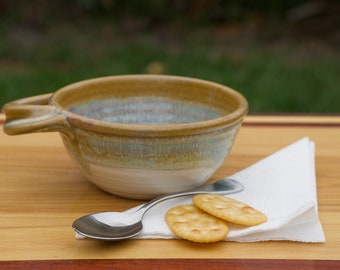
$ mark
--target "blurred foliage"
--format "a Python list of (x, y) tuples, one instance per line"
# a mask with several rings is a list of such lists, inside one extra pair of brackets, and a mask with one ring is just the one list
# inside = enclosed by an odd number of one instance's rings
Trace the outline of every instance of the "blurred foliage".
[(336, 29), (339, 23), (339, 5), (337, 1), (285, 0), (286, 1), (264, 0), (162, 0), (133, 1), (111, 0), (56, 0), (52, 1), (40, 0), (27, 1), (23, 0), (1, 0), (0, 5), (0, 13), (2, 21), (2, 30), (12, 23), (37, 28), (47, 28), (53, 24), (65, 22), (73, 22), (81, 19), (86, 20), (109, 21), (119, 26), (141, 29), (148, 29), (161, 24), (178, 23), (195, 26), (202, 25), (218, 25), (243, 22), (260, 23), (266, 28), (272, 25), (276, 27), (283, 23), (313, 19), (322, 19), (316, 22), (325, 30)]
[(111, 19), (118, 20), (125, 16), (130, 16), (140, 18), (145, 18), (150, 21), (174, 21), (179, 19), (207, 22), (230, 22), (241, 21), (247, 18), (250, 14), (257, 13), (279, 19), (286, 15), (293, 8), (311, 1), (303, 0), (287, 0), (283, 1), (263, 0), (180, 0), (156, 0), (140, 1), (136, 0), (132, 1), (112, 0), (76, 0), (72, 1), (64, 0), (47, 1), (43, 0), (34, 0), (30, 1), (22, 0), (2, 0), (0, 4), (0, 12), (5, 13), (12, 13), (13, 18), (40, 24), (48, 24), (50, 19), (54, 20), (59, 16), (66, 18), (72, 16), (96, 16), (102, 19), (106, 17)]
[(1, 0), (0, 5), (0, 106), (13, 99), (53, 91), (69, 83), (93, 77), (132, 73), (162, 73), (196, 77), (214, 81), (228, 85), (240, 91), (249, 99), (251, 112), (339, 112), (340, 90), (339, 66), (340, 22), (339, 18), (340, 11), (338, 1), (320, 1), (292, 0), (281, 1), (269, 0), (258, 1), (214, 0), (163, 0), (133, 1), (111, 0), (57, 0), (53, 1), (39, 0)]

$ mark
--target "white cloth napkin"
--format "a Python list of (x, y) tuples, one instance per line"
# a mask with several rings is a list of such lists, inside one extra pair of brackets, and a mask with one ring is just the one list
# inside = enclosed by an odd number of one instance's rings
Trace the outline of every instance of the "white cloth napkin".
[[(282, 240), (306, 242), (325, 242), (323, 230), (318, 217), (318, 211), (314, 159), (314, 143), (307, 138), (303, 138), (241, 171), (228, 177), (239, 181), (246, 187), (241, 193), (229, 195), (228, 196), (247, 203), (260, 210), (267, 215), (268, 219), (266, 223), (257, 226), (245, 227), (230, 224), (230, 231), (225, 241), (251, 242), (273, 240)], [(143, 219), (143, 230), (134, 238), (141, 239), (166, 239), (177, 238), (170, 230), (165, 222), (164, 217), (167, 210), (177, 205), (192, 203), (191, 196), (168, 200), (157, 205), (146, 213)], [(113, 217), (106, 214), (96, 216), (99, 221), (110, 224)], [(83, 238), (80, 234), (75, 234), (78, 239)]]

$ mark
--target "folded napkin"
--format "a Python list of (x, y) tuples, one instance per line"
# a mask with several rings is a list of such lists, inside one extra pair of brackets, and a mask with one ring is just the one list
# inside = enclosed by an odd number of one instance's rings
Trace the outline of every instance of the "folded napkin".
[[(307, 138), (303, 138), (241, 171), (228, 177), (237, 180), (243, 184), (245, 188), (242, 192), (228, 196), (246, 203), (258, 209), (267, 215), (268, 221), (258, 226), (242, 227), (229, 223), (230, 231), (225, 241), (251, 242), (273, 240), (284, 240), (306, 242), (325, 242), (323, 230), (318, 217), (318, 211), (314, 159), (314, 143)], [(140, 234), (134, 238), (139, 239), (166, 239), (177, 238), (170, 230), (165, 222), (164, 217), (167, 210), (177, 205), (192, 203), (192, 197), (188, 196), (165, 201), (155, 206), (146, 213), (143, 219), (143, 228)], [(109, 224), (112, 220), (112, 216), (104, 214), (95, 217), (102, 222)], [(76, 238), (84, 238), (77, 233)], [(138, 206), (129, 212), (140, 207)]]

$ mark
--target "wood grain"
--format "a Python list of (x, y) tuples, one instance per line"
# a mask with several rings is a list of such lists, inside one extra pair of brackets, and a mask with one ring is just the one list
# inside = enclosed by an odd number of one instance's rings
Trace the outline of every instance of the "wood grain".
[(121, 264), (121, 269), (131, 269), (135, 265), (148, 265), (149, 269), (168, 266), (181, 267), (197, 265), (197, 269), (218, 267), (223, 264), (233, 269), (270, 269), (275, 268), (286, 269), (293, 265), (300, 265), (304, 269), (331, 269), (335, 266), (339, 268), (340, 230), (340, 116), (268, 116), (248, 116), (224, 165), (215, 174), (211, 180), (216, 180), (236, 172), (271, 154), (289, 144), (307, 136), (316, 143), (316, 172), (320, 219), (326, 233), (326, 243), (317, 244), (288, 242), (274, 242), (246, 243), (224, 242), (207, 245), (201, 245), (179, 240), (133, 240), (111, 243), (88, 240), (75, 240), (71, 225), (72, 221), (79, 216), (91, 212), (111, 210), (121, 211), (141, 203), (141, 202), (114, 197), (97, 189), (84, 178), (68, 156), (62, 145), (59, 135), (54, 133), (8, 136), (0, 132), (0, 259), (0, 267), (4, 266), (8, 269), (19, 269), (31, 265), (31, 269), (50, 268), (57, 266), (63, 269), (69, 266), (78, 269), (97, 265), (103, 269)]
[(340, 266), (340, 261), (322, 260), (269, 260), (253, 259), (249, 260), (241, 259), (236, 260), (234, 259), (221, 259), (217, 260), (207, 259), (132, 259), (127, 260), (118, 259), (114, 260), (75, 260), (57, 261), (53, 260), (45, 261), (18, 261), (0, 262), (0, 267), (4, 266), (6, 270), (16, 270), (33, 269), (37, 270), (54, 269), (67, 270), (65, 269), (82, 270), (88, 269), (105, 270), (119, 269), (122, 270), (135, 270), (172, 269), (180, 270), (189, 269), (203, 269), (214, 270), (218, 269), (239, 270), (271, 270), (275, 269), (286, 270), (291, 270), (295, 269), (304, 270), (338, 270)]

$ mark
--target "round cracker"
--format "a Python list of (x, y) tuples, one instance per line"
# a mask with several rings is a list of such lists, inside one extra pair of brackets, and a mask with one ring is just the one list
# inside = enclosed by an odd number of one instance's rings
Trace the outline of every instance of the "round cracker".
[(216, 242), (222, 240), (228, 235), (229, 229), (227, 222), (210, 215), (195, 206), (195, 205), (192, 204), (188, 205), (183, 205), (177, 206), (168, 210), (165, 216), (166, 222), (173, 233), (181, 238), (195, 242), (203, 243)]
[(267, 218), (265, 214), (243, 202), (227, 197), (221, 195), (211, 194), (201, 194), (193, 196), (193, 201), (196, 206), (206, 212), (219, 218), (236, 224), (245, 225), (249, 226), (258, 225), (267, 221)]

